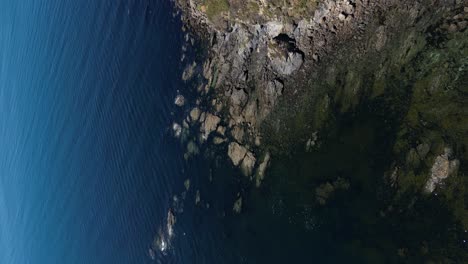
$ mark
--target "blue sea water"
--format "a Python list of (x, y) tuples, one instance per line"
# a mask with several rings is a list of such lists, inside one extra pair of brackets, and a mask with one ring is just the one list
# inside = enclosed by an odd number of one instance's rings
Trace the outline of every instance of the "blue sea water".
[[(160, 0), (93, 1), (89, 0), (42, 0), (34, 1), (0, 0), (0, 263), (147, 263), (152, 261), (148, 255), (148, 250), (159, 227), (163, 225), (174, 193), (179, 191), (185, 177), (182, 150), (169, 135), (168, 128), (172, 121), (173, 101), (178, 89), (182, 89), (180, 60), (183, 35), (179, 19), (174, 17), (171, 2)], [(186, 231), (177, 231), (178, 243), (185, 247), (170, 256), (159, 256), (162, 263), (188, 263), (201, 258), (194, 231), (189, 232), (189, 223)]]

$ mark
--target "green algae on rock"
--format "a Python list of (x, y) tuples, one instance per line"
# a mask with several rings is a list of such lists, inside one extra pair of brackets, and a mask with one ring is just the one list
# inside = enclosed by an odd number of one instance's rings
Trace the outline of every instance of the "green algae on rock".
[[(460, 233), (468, 229), (468, 208), (465, 204), (467, 186), (468, 138), (468, 40), (467, 31), (468, 9), (464, 1), (350, 1), (289, 1), (179, 0), (186, 22), (207, 44), (207, 57), (201, 62), (204, 71), (198, 75), (205, 88), (200, 90), (199, 96), (212, 104), (205, 112), (219, 118), (209, 131), (223, 130), (213, 138), (206, 134), (204, 119), (199, 122), (205, 141), (212, 142), (245, 175), (250, 177), (260, 189), (253, 189), (251, 195), (273, 186), (285, 194), (296, 193), (288, 197), (291, 214), (301, 214), (312, 208), (327, 215), (336, 205), (349, 216), (362, 214), (356, 222), (359, 227), (373, 226), (380, 246), (391, 250), (372, 249), (374, 256), (387, 257), (395, 261), (415, 261), (456, 262), (467, 256), (460, 245)], [(361, 252), (372, 244), (359, 234), (360, 241), (346, 246)], [(272, 209), (271, 201), (260, 202), (243, 195), (243, 206), (257, 203)], [(391, 241), (391, 234), (382, 230), (385, 226), (392, 230), (392, 223), (402, 223), (396, 230), (397, 241)], [(440, 235), (440, 242), (424, 233), (424, 227)], [(298, 217), (304, 228), (312, 226), (306, 217)], [(311, 165), (323, 162), (330, 168), (319, 170)], [(286, 163), (295, 174), (281, 169)], [(359, 197), (357, 188), (362, 192), (367, 201)], [(191, 112), (197, 113), (198, 105), (193, 105)], [(410, 221), (423, 222), (420, 228)], [(295, 204), (308, 204), (296, 209)], [(415, 237), (406, 239), (405, 232)], [(344, 208), (347, 203), (354, 211)]]

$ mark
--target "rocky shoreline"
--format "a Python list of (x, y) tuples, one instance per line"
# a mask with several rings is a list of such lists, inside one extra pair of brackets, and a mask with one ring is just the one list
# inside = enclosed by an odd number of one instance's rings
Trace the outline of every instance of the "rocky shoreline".
[[(184, 158), (188, 159), (206, 149), (216, 149), (248, 178), (252, 186), (260, 187), (263, 180), (268, 177), (268, 167), (280, 156), (293, 156), (299, 151), (311, 153), (319, 149), (330, 130), (343, 115), (354, 116), (357, 108), (367, 104), (379, 105), (384, 121), (392, 124), (392, 158), (386, 162), (386, 172), (381, 176), (388, 186), (393, 189), (388, 208), (381, 213), (386, 216), (396, 205), (402, 203), (411, 208), (414, 203), (403, 197), (426, 197), (435, 196), (444, 201), (462, 227), (468, 229), (468, 211), (465, 207), (464, 194), (468, 187), (467, 175), (468, 147), (468, 38), (468, 6), (466, 1), (341, 0), (301, 1), (175, 0), (187, 33), (184, 51), (196, 45), (203, 47), (196, 61), (183, 61), (187, 66), (181, 78), (195, 90), (196, 97), (189, 101), (182, 95), (176, 96), (174, 103), (183, 111), (183, 118), (174, 122), (172, 126), (174, 136), (180, 139), (187, 150)], [(319, 205), (324, 205), (336, 190), (347, 191), (353, 179), (338, 178), (325, 181), (312, 190)], [(232, 212), (240, 213), (246, 201), (239, 193), (233, 202)]]
[[(462, 1), (319, 1), (306, 12), (297, 15), (273, 8), (265, 1), (260, 5), (262, 12), (245, 17), (237, 16), (234, 1), (228, 1), (229, 8), (208, 17), (210, 6), (222, 1), (178, 0), (177, 5), (181, 10), (184, 23), (191, 29), (191, 33), (207, 46), (206, 56), (194, 75), (194, 63), (188, 65), (184, 73), (184, 79), (197, 78), (199, 96), (183, 123), (186, 129), (190, 126), (198, 126), (200, 133), (197, 144), (203, 144), (207, 141), (216, 145), (226, 145), (226, 152), (234, 166), (239, 166), (244, 175), (257, 177), (257, 184), (263, 176), (269, 160), (271, 146), (276, 144), (286, 150), (297, 142), (308, 146), (317, 139), (317, 132), (323, 129), (329, 108), (338, 106), (341, 112), (351, 111), (360, 101), (384, 92), (381, 87), (386, 75), (392, 74), (392, 66), (401, 67), (415, 59), (423, 41), (419, 35), (427, 36), (429, 28), (439, 34), (464, 34), (467, 26), (467, 8)], [(374, 71), (374, 87), (367, 88), (363, 77), (358, 75), (372, 74), (365, 71)], [(312, 116), (293, 127), (287, 122), (303, 114)], [(291, 129), (299, 131), (298, 135), (290, 134)], [(343, 70), (336, 64), (345, 62)], [(352, 71), (354, 67), (360, 69), (363, 73)], [(176, 130), (176, 135), (183, 128), (179, 125)], [(204, 111), (200, 110), (200, 103), (204, 104)], [(269, 140), (280, 137), (277, 141)]]

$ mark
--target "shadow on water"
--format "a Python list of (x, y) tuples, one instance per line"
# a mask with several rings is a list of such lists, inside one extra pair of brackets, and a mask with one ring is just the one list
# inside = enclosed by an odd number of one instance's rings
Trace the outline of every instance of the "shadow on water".
[[(330, 128), (327, 135), (320, 136), (320, 145), (313, 151), (298, 150), (292, 157), (276, 157), (268, 171), (266, 180), (260, 188), (246, 187), (242, 191), (242, 186), (249, 186), (246, 179), (238, 180), (237, 190), (241, 189), (244, 198), (242, 215), (232, 214), (232, 202), (235, 198), (235, 193), (224, 194), (231, 203), (224, 205), (227, 216), (224, 221), (225, 238), (227, 244), (242, 255), (243, 263), (313, 263), (402, 263), (406, 261), (424, 262), (419, 253), (408, 252), (407, 248), (418, 248), (421, 252), (430, 249), (444, 248), (443, 241), (452, 241), (453, 232), (446, 232), (454, 223), (441, 202), (421, 199), (417, 193), (410, 199), (403, 200), (403, 205), (394, 204), (392, 199), (394, 192), (384, 181), (384, 173), (391, 165), (395, 131), (398, 127), (398, 120), (389, 120), (377, 102), (360, 107), (358, 111), (344, 115), (336, 122), (337, 126)], [(319, 195), (319, 189), (328, 183), (336, 186), (321, 204)], [(337, 178), (341, 182), (343, 187), (336, 187)], [(230, 190), (236, 182), (231, 179), (230, 188), (223, 188)], [(220, 176), (229, 174), (223, 171)]]
[[(239, 215), (232, 215), (232, 203), (237, 193), (224, 194), (229, 202), (224, 204), (227, 216), (225, 222), (225, 235), (228, 243), (243, 254), (247, 263), (274, 263), (290, 261), (306, 261), (314, 259), (321, 261), (337, 261), (342, 259), (337, 255), (348, 255), (337, 251), (346, 251), (344, 244), (358, 233), (363, 234), (368, 233), (365, 226), (374, 226), (378, 221), (378, 214), (380, 207), (380, 198), (382, 190), (376, 188), (382, 180), (386, 162), (391, 154), (392, 138), (388, 138), (393, 127), (369, 106), (353, 116), (345, 115), (337, 122), (338, 126), (330, 129), (328, 134), (320, 137), (321, 145), (312, 152), (298, 151), (291, 157), (276, 157), (268, 171), (267, 179), (258, 190), (242, 189), (244, 179), (239, 179), (237, 183), (233, 180), (229, 183), (223, 182), (230, 186), (220, 189), (239, 190), (244, 195), (243, 213)], [(339, 178), (347, 180), (350, 186), (347, 190), (338, 190), (327, 200), (326, 205), (317, 204), (315, 189), (323, 183), (332, 182)], [(215, 172), (224, 177), (230, 173), (220, 169)], [(235, 179), (234, 175), (227, 178)]]

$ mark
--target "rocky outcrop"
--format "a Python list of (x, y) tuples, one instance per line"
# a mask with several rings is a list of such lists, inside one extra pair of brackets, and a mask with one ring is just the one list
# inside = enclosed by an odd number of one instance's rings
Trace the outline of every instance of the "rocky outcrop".
[(449, 148), (445, 148), (444, 153), (436, 157), (431, 169), (430, 176), (425, 186), (425, 192), (432, 193), (438, 185), (442, 183), (445, 179), (457, 172), (459, 165), (459, 160), (455, 159), (452, 159), (452, 150)]
[(256, 160), (254, 154), (245, 147), (241, 145), (236, 142), (231, 142), (228, 147), (228, 155), (232, 162), (234, 166), (240, 166), (240, 168), (242, 172), (245, 176), (249, 176), (252, 175), (253, 170), (255, 166)]
[[(438, 34), (428, 32), (462, 32), (466, 27), (467, 13), (461, 1), (413, 1), (393, 0), (389, 1), (337, 0), (311, 1), (301, 4), (297, 1), (283, 1), (280, 6), (274, 1), (268, 0), (260, 1), (246, 0), (246, 4), (258, 7), (253, 13), (237, 1), (227, 1), (216, 9), (212, 5), (217, 1), (177, 0), (185, 22), (207, 45), (207, 57), (199, 63), (188, 64), (184, 79), (197, 73), (200, 79), (198, 87), (199, 97), (187, 120), (199, 121), (202, 142), (215, 132), (212, 143), (221, 147), (228, 146), (227, 154), (235, 166), (249, 177), (257, 169), (256, 184), (261, 181), (268, 163), (262, 160), (256, 168), (257, 159), (267, 152), (263, 142), (272, 143), (274, 149), (291, 148), (291, 141), (298, 142), (309, 152), (319, 147), (318, 132), (326, 122), (330, 111), (346, 112), (356, 106), (364, 96), (370, 97), (382, 94), (385, 89), (384, 75), (392, 76), (405, 69), (404, 65), (415, 59), (422, 46), (431, 41), (437, 42)], [(420, 156), (428, 151), (422, 146), (415, 152)], [(206, 101), (206, 109), (198, 103)]]
[(231, 142), (228, 147), (228, 155), (232, 162), (234, 166), (239, 166), (242, 160), (243, 160), (247, 153), (247, 149), (236, 142)]
[(205, 141), (211, 133), (212, 132), (216, 130), (218, 125), (221, 120), (219, 117), (210, 113), (206, 113), (206, 115), (202, 124), (200, 130), (202, 134), (202, 137)]
[(156, 252), (160, 252), (164, 254), (170, 246), (173, 238), (174, 238), (174, 226), (176, 222), (176, 218), (172, 210), (170, 208), (167, 213), (167, 217), (165, 220), (166, 223), (165, 228), (160, 228), (157, 235), (155, 237), (151, 246), (148, 251), (150, 257), (154, 260), (156, 256)]

